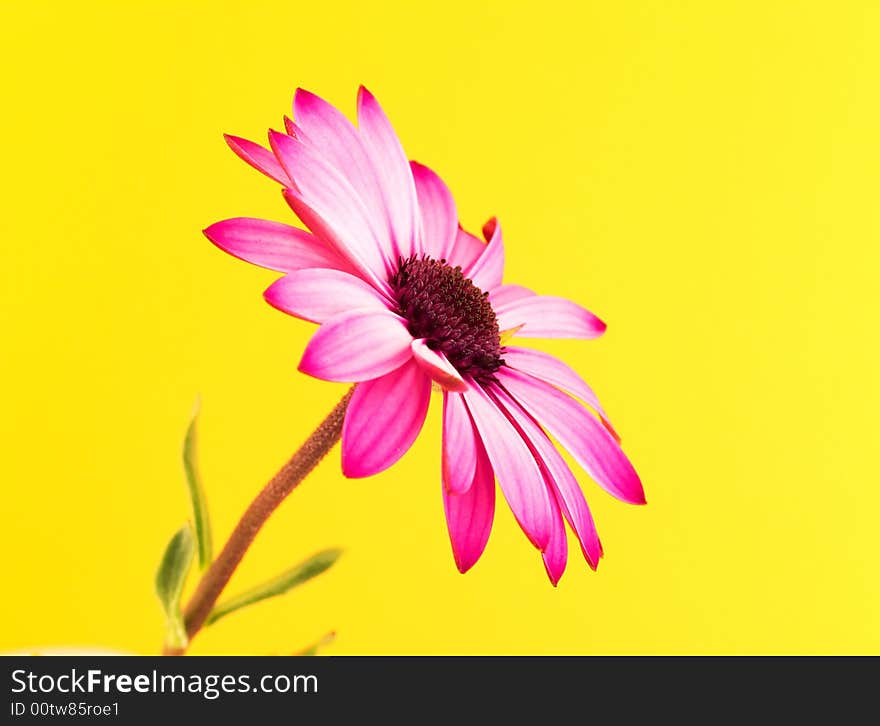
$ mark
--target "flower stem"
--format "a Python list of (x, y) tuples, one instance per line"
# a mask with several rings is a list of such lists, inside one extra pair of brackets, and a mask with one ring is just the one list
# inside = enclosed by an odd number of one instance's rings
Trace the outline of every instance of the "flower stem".
[[(187, 634), (190, 641), (201, 628), (239, 563), (261, 528), (280, 504), (333, 447), (340, 438), (345, 413), (354, 390), (354, 385), (325, 419), (291, 458), (266, 485), (253, 501), (242, 516), (222, 550), (203, 575), (184, 611), (184, 618)], [(166, 648), (162, 651), (167, 655), (182, 655), (186, 648)]]

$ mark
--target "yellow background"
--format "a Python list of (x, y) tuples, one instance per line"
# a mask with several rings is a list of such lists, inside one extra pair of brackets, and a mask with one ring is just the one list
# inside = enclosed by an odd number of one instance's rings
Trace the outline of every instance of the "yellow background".
[(369, 480), (343, 480), (336, 451), (271, 520), (230, 585), (236, 592), (328, 545), (347, 549), (337, 568), (292, 594), (222, 621), (195, 639), (193, 653), (290, 653), (332, 629), (339, 635), (327, 653), (876, 653), (880, 648), (877, 442), (878, 188), (880, 161), (880, 6), (874, 2), (417, 3), (8, 3), (0, 11), (3, 143), (0, 382), (2, 459), (0, 649), (90, 644), (149, 654), (159, 648), (163, 625), (151, 580), (164, 544), (189, 511), (178, 451), (193, 399), (202, 394), (201, 463), (219, 541), (254, 494), (345, 391), (295, 372), (311, 326), (272, 310), (260, 293), (276, 276), (219, 253), (199, 232), (210, 223), (237, 214), (291, 220), (276, 185), (245, 166), (223, 145), (222, 131), (262, 140), (268, 125), (278, 127), (298, 84), (353, 113), (357, 84), (367, 84), (387, 110), (409, 154), (443, 174), (470, 229), (497, 213), (504, 227), (508, 257), (505, 280), (580, 300), (610, 323), (600, 341), (546, 344), (582, 372), (600, 394), (646, 484), (648, 507), (621, 505), (583, 477), (607, 555), (594, 575), (575, 552), (558, 590), (548, 584), (538, 557), (503, 506), (483, 560), (465, 577), (452, 564), (440, 500), (438, 405), (413, 451), (390, 471)]

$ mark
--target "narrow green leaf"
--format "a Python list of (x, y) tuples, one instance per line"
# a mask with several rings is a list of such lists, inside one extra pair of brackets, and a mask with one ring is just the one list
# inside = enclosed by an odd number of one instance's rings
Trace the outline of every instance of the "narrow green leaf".
[(175, 647), (184, 647), (187, 643), (186, 631), (181, 612), (180, 601), (184, 584), (193, 559), (194, 549), (192, 527), (188, 523), (172, 537), (167, 546), (155, 578), (155, 590), (165, 612), (168, 644)]
[(212, 539), (210, 521), (205, 494), (199, 473), (196, 459), (197, 449), (197, 422), (201, 401), (197, 399), (194, 405), (193, 413), (185, 435), (183, 450), (183, 463), (192, 507), (193, 519), (198, 546), (199, 564), (202, 570), (206, 569), (212, 560)]
[(323, 636), (321, 639), (307, 647), (293, 654), (299, 656), (316, 656), (320, 650), (334, 642), (336, 634), (333, 630)]
[(341, 549), (328, 549), (315, 554), (310, 558), (273, 579), (218, 605), (207, 618), (207, 625), (215, 622), (226, 615), (234, 611), (253, 604), (262, 600), (283, 594), (322, 573), (331, 567), (342, 553)]

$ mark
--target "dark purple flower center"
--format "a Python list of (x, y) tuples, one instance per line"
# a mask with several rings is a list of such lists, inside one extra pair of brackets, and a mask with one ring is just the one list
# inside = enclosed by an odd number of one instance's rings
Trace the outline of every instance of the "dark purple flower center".
[(399, 268), (390, 280), (398, 306), (398, 312), (406, 319), (409, 331), (415, 338), (425, 338), (429, 348), (442, 353), (460, 373), (478, 380), (489, 380), (503, 363), (498, 323), (486, 292), (481, 291), (470, 279), (466, 278), (459, 267), (452, 267), (443, 260), (411, 257), (400, 261)]

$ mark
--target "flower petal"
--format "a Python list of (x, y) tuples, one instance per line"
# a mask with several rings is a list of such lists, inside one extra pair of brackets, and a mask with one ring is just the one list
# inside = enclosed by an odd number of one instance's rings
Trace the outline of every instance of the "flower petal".
[(520, 299), (537, 295), (531, 290), (522, 286), (510, 284), (503, 284), (495, 288), (489, 292), (489, 301), (495, 308)]
[(469, 268), (463, 268), (464, 273), (480, 290), (489, 291), (501, 285), (504, 265), (504, 250), (500, 224), (493, 218), (486, 225), (485, 229), (491, 232), (491, 237), (479, 256)]
[(549, 544), (546, 550), (541, 554), (547, 574), (552, 584), (556, 586), (564, 573), (567, 563), (568, 547), (566, 530), (558, 504), (554, 498), (553, 507), (553, 525)]
[(232, 218), (214, 224), (203, 231), (206, 237), (218, 247), (233, 256), (259, 266), (282, 272), (311, 268), (324, 268), (350, 270), (350, 265), (324, 243), (308, 232), (282, 223), (252, 218)]
[(504, 359), (507, 365), (520, 371), (558, 387), (572, 395), (578, 397), (594, 409), (600, 416), (612, 435), (619, 440), (610, 423), (596, 395), (588, 384), (569, 366), (557, 358), (536, 350), (507, 346), (504, 352)]
[(496, 374), (500, 383), (538, 422), (548, 430), (601, 487), (617, 498), (632, 504), (645, 504), (645, 498), (640, 480), (632, 465), (610, 433), (578, 402), (566, 394), (547, 384), (512, 369), (504, 367)]
[(458, 226), (457, 210), (451, 192), (441, 178), (431, 169), (416, 162), (410, 162), (415, 185), (422, 224), (423, 249), (426, 254), (438, 260), (447, 259), (455, 242)]
[[(546, 434), (529, 414), (503, 390), (498, 390), (496, 394), (499, 400), (516, 422), (541, 467), (548, 485), (553, 491), (556, 502), (578, 538), (585, 558), (591, 568), (595, 570), (601, 555), (601, 548), (593, 520), (582, 491), (575, 477), (568, 466)], [(545, 557), (545, 565), (551, 566)], [(553, 544), (551, 537), (551, 549)]]
[(544, 550), (548, 545), (552, 529), (552, 503), (541, 471), (527, 446), (513, 425), (479, 385), (474, 384), (468, 392), (462, 394), (484, 446), (503, 493), (517, 521), (531, 542), (539, 549)]
[(332, 227), (355, 259), (380, 276), (386, 273), (386, 258), (383, 254), (382, 238), (363, 202), (346, 178), (310, 145), (296, 138), (273, 131), (270, 135), (270, 144), (284, 167), (296, 184), (299, 197)]
[(330, 318), (355, 309), (365, 309), (388, 310), (386, 302), (375, 289), (359, 278), (347, 273), (336, 270), (324, 269), (306, 269), (291, 273), (273, 283), (264, 293), (264, 297), (269, 304), (278, 309), (291, 315), (313, 322), (322, 323)]
[(303, 223), (318, 237), (325, 242), (354, 268), (359, 275), (381, 292), (385, 294), (390, 294), (390, 287), (387, 282), (385, 273), (375, 267), (376, 262), (370, 254), (365, 258), (360, 253), (360, 244), (351, 245), (343, 236), (344, 232), (340, 232), (319, 213), (308, 204), (297, 191), (291, 188), (285, 188), (283, 192), (285, 200)]
[(485, 243), (459, 226), (453, 246), (447, 258), (450, 265), (455, 266), (459, 266), (463, 270), (469, 268), (482, 253), (486, 247)]
[(418, 223), (416, 193), (412, 173), (406, 156), (395, 132), (383, 110), (369, 91), (361, 85), (358, 95), (358, 126), (368, 155), (382, 182), (380, 186), (385, 200), (385, 206), (391, 221), (392, 238), (395, 254), (405, 258), (422, 252)]
[(464, 493), (456, 494), (450, 491), (448, 486), (443, 486), (443, 498), (448, 530), (457, 568), (461, 573), (465, 573), (478, 561), (484, 550), (490, 534), (493, 522), (495, 502), (495, 484), (493, 470), (485, 452), (480, 445), (472, 483)]
[(295, 124), (289, 116), (285, 115), (283, 118), (284, 125), (286, 133), (290, 136), (302, 139), (302, 140), (309, 141), (304, 131)]
[(386, 262), (397, 261), (390, 256), (392, 248), (390, 241), (390, 221), (381, 190), (381, 183), (364, 146), (361, 136), (349, 120), (336, 108), (313, 93), (299, 87), (294, 95), (294, 113), (301, 129), (296, 135), (306, 137), (311, 145), (345, 177), (367, 208), (377, 234), (381, 237), (382, 247), (388, 254)]
[(412, 350), (416, 361), (431, 378), (446, 390), (462, 392), (468, 389), (468, 385), (442, 352), (431, 350), (427, 345), (425, 339), (420, 338), (413, 341)]
[(578, 538), (582, 553), (591, 569), (596, 570), (600, 559), (603, 555), (595, 524), (583, 493), (577, 481), (564, 461), (560, 459), (564, 468), (554, 473), (555, 490), (560, 508), (566, 519)]
[(478, 452), (482, 446), (467, 408), (461, 395), (443, 392), (442, 469), (443, 481), (450, 492), (460, 494), (466, 491), (472, 484), (477, 464)]
[(300, 371), (320, 379), (341, 382), (359, 382), (377, 378), (399, 367), (412, 357), (410, 344), (412, 339), (401, 318), (387, 311), (354, 310), (330, 319), (319, 328), (308, 343), (299, 366)]
[(342, 435), (342, 468), (345, 476), (355, 478), (370, 476), (388, 468), (398, 461), (409, 449), (421, 430), (427, 413), (431, 389), (430, 380), (411, 359), (395, 370), (379, 378), (358, 384), (347, 409)]
[(291, 180), (272, 152), (256, 143), (240, 137), (224, 134), (224, 138), (232, 150), (244, 161), (262, 173), (283, 185), (287, 186), (291, 184)]
[(602, 335), (606, 328), (606, 324), (588, 310), (573, 302), (560, 297), (535, 295), (530, 297), (524, 297), (501, 304), (494, 308), (497, 316), (500, 330), (508, 330), (522, 325), (516, 335), (526, 337), (592, 339)]

